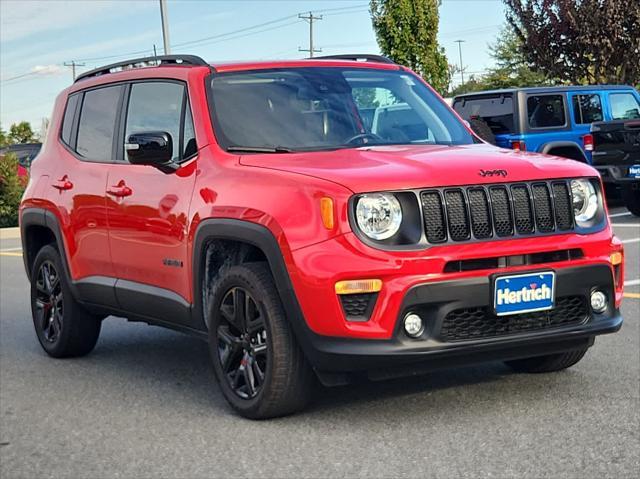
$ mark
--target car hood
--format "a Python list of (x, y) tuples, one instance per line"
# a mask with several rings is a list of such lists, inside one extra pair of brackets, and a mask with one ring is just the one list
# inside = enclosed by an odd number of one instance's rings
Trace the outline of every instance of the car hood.
[(449, 146), (427, 145), (379, 146), (316, 152), (275, 154), (253, 154), (240, 157), (241, 165), (287, 171), (323, 179), (343, 185), (356, 193), (376, 191), (491, 183), (524, 181), (598, 175), (589, 165), (570, 160), (538, 154), (516, 152), (483, 144), (479, 145)]

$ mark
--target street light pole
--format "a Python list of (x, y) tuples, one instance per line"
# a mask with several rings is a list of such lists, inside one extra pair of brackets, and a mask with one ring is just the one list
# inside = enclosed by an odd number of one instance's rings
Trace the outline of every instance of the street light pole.
[(160, 8), (162, 27), (163, 40), (164, 52), (165, 55), (169, 55), (170, 53), (169, 30), (168, 25), (168, 19), (167, 0), (160, 0)]
[(461, 80), (461, 85), (464, 85), (464, 72), (462, 56), (462, 50), (461, 45), (466, 41), (462, 40), (457, 40), (454, 42), (458, 43), (459, 51), (460, 66)]

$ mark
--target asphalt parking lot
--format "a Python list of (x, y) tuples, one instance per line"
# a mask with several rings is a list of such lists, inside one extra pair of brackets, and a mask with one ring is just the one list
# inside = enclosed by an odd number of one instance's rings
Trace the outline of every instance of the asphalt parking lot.
[(230, 411), (216, 385), (205, 344), (184, 335), (119, 319), (106, 320), (95, 352), (84, 358), (58, 361), (48, 358), (37, 343), (30, 317), (27, 282), (17, 240), (2, 240), (0, 251), (0, 478), (84, 477), (386, 477), (637, 477), (640, 461), (640, 220), (615, 207), (611, 212), (615, 233), (626, 243), (626, 296), (622, 310), (626, 321), (620, 333), (601, 337), (580, 364), (562, 373), (539, 375), (514, 374), (500, 363), (433, 373), (427, 376), (332, 389), (318, 388), (313, 405), (296, 416), (261, 422), (243, 420)]

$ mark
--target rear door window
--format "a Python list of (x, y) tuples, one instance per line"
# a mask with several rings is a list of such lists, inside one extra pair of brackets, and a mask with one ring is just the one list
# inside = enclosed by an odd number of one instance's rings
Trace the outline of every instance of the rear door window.
[(613, 93), (609, 95), (609, 99), (611, 107), (612, 119), (615, 120), (619, 120), (636, 119), (640, 118), (640, 104), (633, 94), (629, 93)]
[(601, 104), (600, 95), (596, 94), (582, 94), (580, 95), (574, 95), (572, 99), (575, 122), (578, 124), (588, 124), (603, 120), (602, 106)]
[(113, 145), (118, 107), (122, 86), (111, 86), (87, 91), (84, 95), (78, 128), (76, 152), (89, 161), (109, 162), (113, 160)]
[(527, 111), (529, 126), (532, 128), (545, 128), (562, 127), (566, 125), (566, 120), (564, 102), (564, 97), (561, 95), (532, 95), (527, 98)]
[(514, 133), (514, 121), (513, 100), (512, 95), (499, 95), (470, 98), (464, 98), (456, 100), (453, 105), (454, 110), (464, 119), (468, 121), (474, 118), (484, 121), (491, 129), (494, 135)]

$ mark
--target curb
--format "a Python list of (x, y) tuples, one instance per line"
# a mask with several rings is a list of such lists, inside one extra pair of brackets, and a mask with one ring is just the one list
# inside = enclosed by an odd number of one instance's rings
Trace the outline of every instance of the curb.
[(0, 239), (4, 240), (5, 239), (16, 239), (20, 238), (20, 228), (18, 227), (14, 227), (12, 228), (0, 228)]

